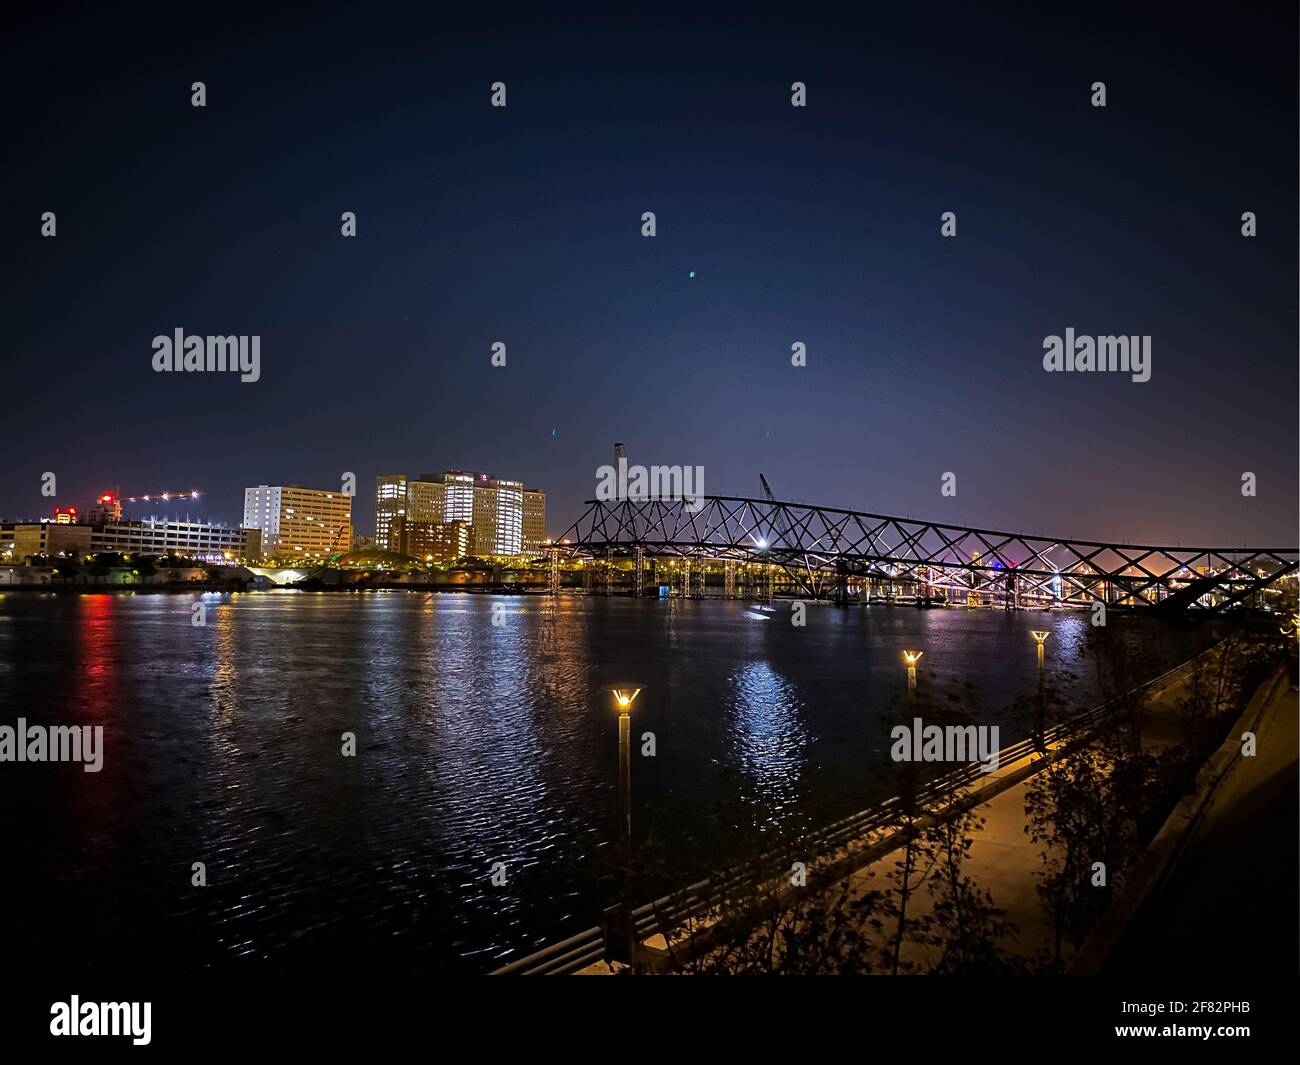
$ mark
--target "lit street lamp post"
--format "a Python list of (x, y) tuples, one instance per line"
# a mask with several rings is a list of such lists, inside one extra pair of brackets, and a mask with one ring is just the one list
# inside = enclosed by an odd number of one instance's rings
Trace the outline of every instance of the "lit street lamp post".
[(1044, 644), (1051, 632), (1031, 630), (1030, 634), (1036, 642), (1037, 646), (1037, 663), (1038, 667), (1040, 684), (1041, 684), (1044, 662)]
[(623, 897), (620, 903), (607, 909), (603, 921), (605, 945), (605, 959), (608, 964), (616, 961), (631, 965), (635, 964), (635, 938), (629, 896), (632, 848), (631, 835), (630, 763), (630, 708), (641, 689), (628, 690), (612, 689), (619, 718), (619, 779), (618, 816), (623, 864)]
[(1036, 643), (1037, 653), (1037, 736), (1039, 750), (1045, 752), (1044, 738), (1045, 726), (1044, 673), (1044, 649), (1045, 641), (1051, 633), (1047, 631), (1031, 630), (1030, 634)]
[(630, 870), (631, 860), (631, 810), (630, 787), (630, 712), (631, 706), (641, 689), (630, 691), (613, 689), (619, 720), (619, 796), (618, 800), (619, 822), (625, 868)]
[(916, 666), (924, 652), (920, 651), (916, 651), (904, 650), (902, 653), (904, 661), (907, 667), (908, 679), (908, 686), (909, 698), (913, 695), (916, 689)]

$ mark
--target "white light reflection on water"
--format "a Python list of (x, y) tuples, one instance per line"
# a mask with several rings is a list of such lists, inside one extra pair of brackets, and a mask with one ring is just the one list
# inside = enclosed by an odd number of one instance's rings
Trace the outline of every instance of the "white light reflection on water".
[(766, 661), (746, 663), (731, 676), (730, 735), (736, 764), (746, 781), (744, 800), (755, 807), (762, 822), (770, 826), (781, 822), (798, 802), (809, 736), (803, 717), (805, 709), (799, 687), (774, 670)]

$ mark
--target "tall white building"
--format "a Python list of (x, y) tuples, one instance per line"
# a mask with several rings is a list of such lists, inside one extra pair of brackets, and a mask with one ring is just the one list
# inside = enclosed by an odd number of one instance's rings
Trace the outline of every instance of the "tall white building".
[(260, 486), (245, 489), (244, 527), (261, 529), (262, 533), (262, 550), (265, 555), (283, 558), (322, 559), (350, 550), (352, 537), (351, 497), (338, 491), (317, 490), (299, 486)]
[(445, 490), (445, 521), (463, 521), (472, 524), (474, 517), (474, 496), (475, 474), (455, 471), (449, 471), (443, 475)]
[(396, 519), (405, 517), (407, 508), (408, 482), (405, 474), (381, 475), (377, 478), (376, 496), (375, 545), (382, 550), (395, 550), (396, 529), (395, 525)]

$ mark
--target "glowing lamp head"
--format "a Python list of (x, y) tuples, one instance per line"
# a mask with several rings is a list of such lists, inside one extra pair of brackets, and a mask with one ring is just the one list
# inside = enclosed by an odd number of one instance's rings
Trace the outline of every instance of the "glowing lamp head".
[(1030, 634), (1037, 643), (1037, 644), (1041, 646), (1051, 633), (1051, 632), (1035, 630), (1031, 630)]
[(914, 668), (917, 664), (924, 653), (923, 651), (914, 651), (904, 650), (902, 653), (905, 664), (910, 668)]
[(641, 689), (629, 690), (616, 688), (611, 690), (614, 696), (617, 708), (620, 713), (624, 713), (629, 712), (631, 706)]

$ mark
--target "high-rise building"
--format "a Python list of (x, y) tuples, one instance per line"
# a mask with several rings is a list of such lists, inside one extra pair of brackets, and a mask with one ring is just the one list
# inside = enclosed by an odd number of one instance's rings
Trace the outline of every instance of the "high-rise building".
[(347, 551), (352, 543), (351, 497), (340, 492), (312, 489), (301, 486), (261, 486), (246, 488), (243, 526), (262, 531), (262, 550), (265, 555), (283, 558), (324, 558)]
[(375, 544), (382, 550), (399, 551), (399, 537), (393, 523), (399, 517), (421, 522), (441, 522), (446, 520), (445, 486), (441, 474), (423, 474), (413, 479), (404, 474), (378, 476), (376, 490), (376, 527)]
[(546, 506), (545, 493), (539, 490), (524, 489), (522, 507), (522, 548), (524, 553), (531, 554), (542, 551), (546, 540)]
[[(423, 474), (413, 479), (404, 474), (383, 475), (377, 479), (376, 510), (376, 543), (386, 550), (401, 551), (400, 538), (393, 524), (400, 517), (409, 523), (421, 522), (464, 523), (469, 534), (468, 554), (480, 556), (499, 555), (518, 555), (539, 550), (545, 538), (545, 493), (539, 490), (526, 490), (522, 482), (495, 478), (482, 472), (448, 471), (441, 474)], [(403, 551), (423, 558), (419, 551)]]
[[(486, 479), (476, 484), (475, 492), (476, 514), (482, 509), (488, 516), (475, 531), (476, 553), (484, 555), (520, 555), (522, 550), (523, 484), (519, 481)], [(480, 509), (480, 498), (485, 502)]]
[(441, 474), (423, 474), (417, 479), (409, 482), (407, 488), (407, 516), (409, 520), (423, 522), (441, 522), (454, 519), (446, 519), (445, 486)]
[(392, 475), (381, 475), (377, 478), (376, 499), (375, 543), (381, 550), (396, 550), (392, 526), (394, 519), (405, 516), (407, 508), (408, 480), (405, 474), (394, 474)]
[(474, 517), (474, 494), (475, 474), (457, 471), (449, 471), (443, 475), (445, 490), (445, 504), (444, 521), (462, 521), (472, 524)]

